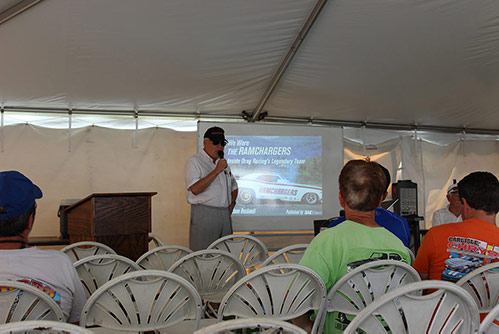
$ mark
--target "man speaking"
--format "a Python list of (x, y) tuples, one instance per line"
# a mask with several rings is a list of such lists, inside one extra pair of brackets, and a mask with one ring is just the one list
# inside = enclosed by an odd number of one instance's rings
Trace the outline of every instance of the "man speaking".
[(184, 170), (187, 200), (191, 205), (191, 217), (190, 224), (189, 247), (194, 251), (205, 249), (214, 241), (219, 238), (232, 233), (231, 215), (235, 205), (238, 192), (237, 182), (231, 172), (224, 155), (224, 147), (227, 143), (223, 129), (219, 127), (211, 127), (204, 133), (203, 150), (190, 158), (187, 162)]

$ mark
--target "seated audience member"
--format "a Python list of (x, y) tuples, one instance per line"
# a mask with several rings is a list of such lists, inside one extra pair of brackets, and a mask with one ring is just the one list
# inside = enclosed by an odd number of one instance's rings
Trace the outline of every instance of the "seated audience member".
[(35, 247), (31, 248), (27, 244), (28, 236), (32, 229), (34, 223), (36, 208), (35, 200), (42, 197), (42, 193), (39, 187), (33, 184), (27, 177), (16, 171), (0, 172), (0, 280), (7, 280), (23, 282), (34, 286), (48, 293), (61, 307), (67, 322), (77, 323), (86, 299), (83, 288), (72, 263), (65, 254), (56, 250), (41, 250)]
[[(300, 264), (312, 269), (323, 279), (329, 291), (338, 280), (354, 267), (377, 258), (396, 259), (409, 263), (410, 259), (407, 248), (395, 235), (378, 225), (375, 220), (375, 210), (380, 204), (384, 197), (386, 189), (386, 177), (377, 163), (360, 160), (354, 160), (348, 162), (341, 171), (339, 178), (339, 200), (341, 205), (345, 210), (347, 220), (334, 228), (328, 229), (320, 233), (313, 239), (300, 262)], [(342, 332), (354, 316), (340, 313), (332, 313), (327, 315), (324, 329), (324, 333)], [(310, 325), (310, 320), (303, 316), (295, 319), (295, 323), (305, 328)]]
[[(409, 248), (411, 239), (409, 227), (408, 223), (406, 219), (388, 210), (381, 207), (375, 208), (375, 220), (378, 225), (385, 228), (391, 232), (396, 236), (403, 242), (405, 246)], [(389, 172), (386, 168), (379, 164), (379, 166), (383, 171), (385, 175), (386, 179), (385, 192), (383, 199), (384, 201), (389, 192), (387, 192), (391, 182), (391, 180)], [(335, 220), (329, 224), (328, 228), (335, 227), (346, 220), (345, 216)]]
[(499, 210), (499, 181), (493, 174), (486, 172), (474, 172), (463, 178), (458, 184), (459, 196), (463, 204), (462, 214), (464, 221), (453, 224), (445, 224), (431, 228), (424, 238), (413, 265), (423, 279), (457, 281), (468, 272), (486, 263), (499, 261), (499, 229), (495, 224), (496, 215)]
[(462, 222), (461, 212), (462, 214), (462, 204), (458, 192), (458, 185), (455, 183), (448, 188), (446, 197), (449, 203), (449, 205), (445, 208), (437, 210), (433, 213), (432, 224), (433, 227), (436, 226), (449, 223)]

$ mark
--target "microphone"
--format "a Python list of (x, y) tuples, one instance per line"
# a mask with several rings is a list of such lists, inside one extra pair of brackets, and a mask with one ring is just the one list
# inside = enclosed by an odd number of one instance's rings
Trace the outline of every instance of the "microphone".
[[(218, 153), (219, 158), (222, 159), (224, 158), (224, 152), (223, 150), (219, 150)], [(227, 174), (227, 170), (225, 169), (224, 169), (224, 174), (228, 175)]]

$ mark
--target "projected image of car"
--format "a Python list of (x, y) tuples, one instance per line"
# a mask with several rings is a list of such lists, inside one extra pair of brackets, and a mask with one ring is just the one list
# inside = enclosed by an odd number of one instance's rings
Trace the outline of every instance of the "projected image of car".
[(242, 204), (251, 204), (256, 202), (256, 200), (278, 200), (286, 202), (302, 202), (311, 205), (320, 204), (322, 201), (322, 188), (317, 186), (294, 183), (291, 182), (281, 175), (276, 173), (251, 173), (237, 180), (239, 189), (238, 202)]

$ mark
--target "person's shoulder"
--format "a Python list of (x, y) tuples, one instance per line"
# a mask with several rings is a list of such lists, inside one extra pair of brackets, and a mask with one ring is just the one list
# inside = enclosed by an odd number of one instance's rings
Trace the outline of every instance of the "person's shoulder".
[(202, 157), (200, 152), (198, 153), (197, 153), (189, 157), (187, 160), (188, 164), (190, 162), (195, 162), (200, 160), (201, 158)]
[(494, 224), (475, 218), (470, 218), (463, 221), (454, 223), (453, 225), (458, 226), (463, 229), (476, 229), (478, 225), (480, 226), (480, 230), (486, 230), (494, 232), (492, 233), (499, 232), (499, 227)]
[(442, 208), (434, 211), (434, 215), (439, 215), (444, 214), (448, 212), (448, 208), (446, 207), (444, 208)]
[(331, 222), (328, 226), (328, 228), (336, 227), (336, 226), (340, 224), (346, 220), (347, 219), (343, 216), (344, 217), (340, 217)]
[(379, 207), (375, 209), (375, 217), (377, 218), (397, 220), (402, 221), (406, 221), (406, 219), (399, 215), (386, 209)]
[(313, 238), (312, 242), (317, 243), (325, 242), (325, 240), (328, 240), (335, 237), (336, 235), (341, 234), (343, 228), (342, 227), (343, 224), (339, 224), (333, 228), (329, 228), (322, 231)]
[(447, 223), (449, 224), (445, 224), (434, 226), (432, 226), (428, 231), (425, 236), (425, 238), (435, 236), (433, 235), (438, 235), (447, 234), (451, 232), (456, 230), (456, 226), (455, 224)]
[(48, 258), (52, 261), (56, 262), (60, 262), (73, 265), (72, 262), (68, 256), (64, 253), (60, 251), (56, 250), (49, 250), (36, 248), (32, 248), (32, 256), (47, 258)]

